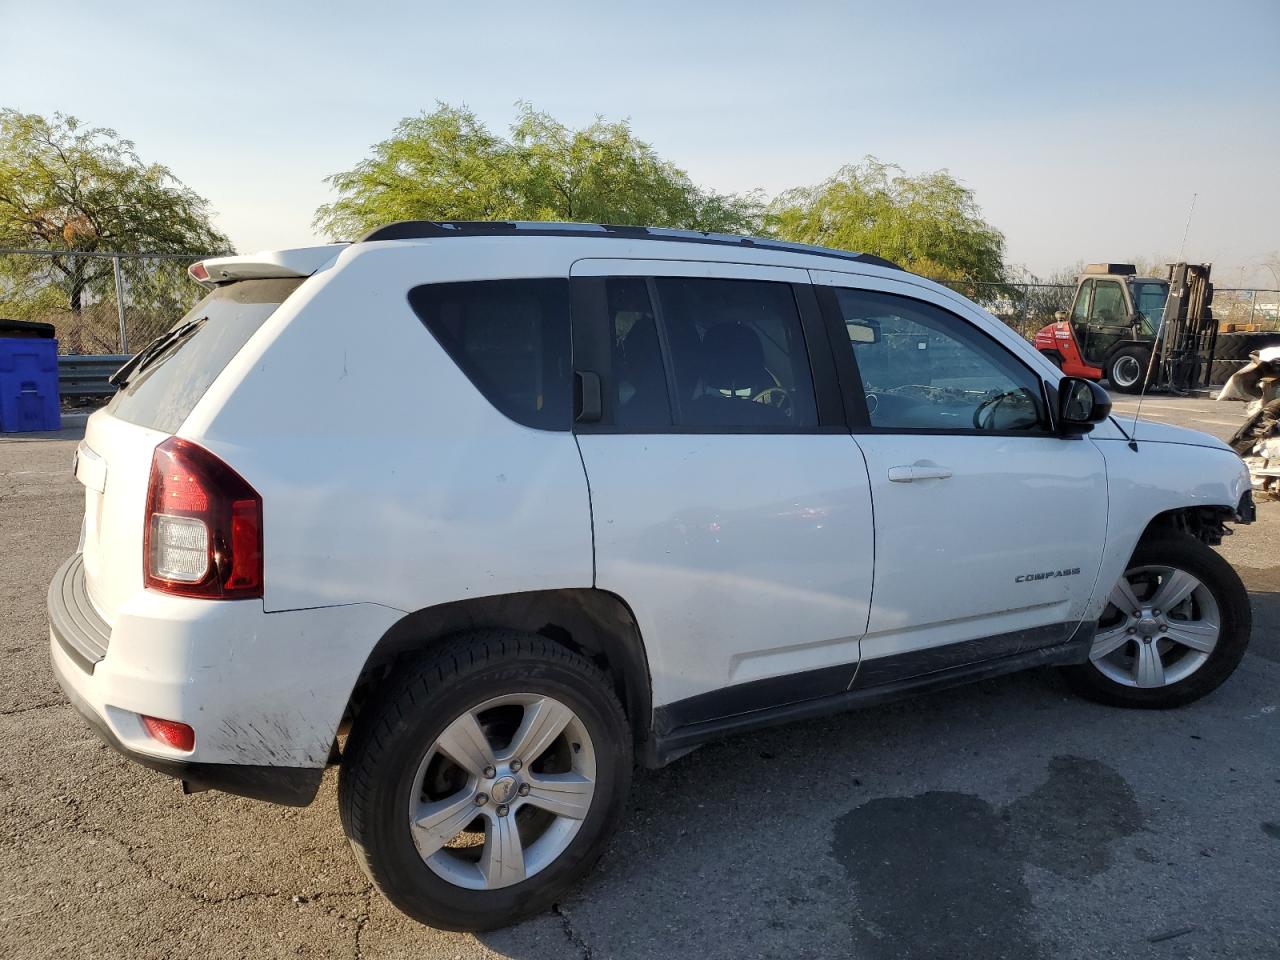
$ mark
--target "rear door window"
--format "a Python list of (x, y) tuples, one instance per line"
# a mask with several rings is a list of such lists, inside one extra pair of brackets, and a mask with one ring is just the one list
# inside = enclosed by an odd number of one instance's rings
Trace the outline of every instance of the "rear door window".
[(134, 372), (106, 407), (109, 412), (120, 419), (169, 433), (176, 432), (220, 372), (287, 297), (299, 287), (305, 278), (243, 280), (216, 288), (184, 316), (172, 329), (192, 324), (191, 332), (161, 351)]
[(647, 281), (640, 277), (618, 277), (607, 280), (606, 290), (612, 375), (608, 380), (614, 393), (612, 397), (613, 424), (623, 427), (653, 427), (670, 426), (672, 422), (669, 393), (662, 348)]
[(696, 428), (788, 430), (815, 427), (818, 422), (815, 397), (808, 356), (794, 295), (789, 284), (757, 280), (660, 277), (655, 282), (673, 377), (674, 412), (679, 425)]
[(570, 361), (569, 287), (567, 278), (541, 278), (426, 284), (411, 289), (408, 299), (414, 312), (476, 388), (503, 414), (522, 425), (545, 430), (569, 430), (572, 383)]

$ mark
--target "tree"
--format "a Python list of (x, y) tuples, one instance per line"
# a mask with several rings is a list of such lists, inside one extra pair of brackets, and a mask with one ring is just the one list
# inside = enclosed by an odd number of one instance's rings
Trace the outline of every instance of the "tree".
[(919, 274), (963, 285), (972, 296), (978, 283), (1001, 284), (1006, 281), (1003, 234), (983, 220), (972, 192), (943, 170), (911, 178), (899, 167), (867, 155), (861, 162), (842, 167), (834, 176), (815, 186), (795, 188), (780, 194), (769, 206), (766, 221), (768, 231), (784, 239), (859, 251), (885, 257)]
[[(52, 119), (0, 109), (0, 247), (34, 248), (50, 255), (0, 255), (0, 314), (52, 320), (69, 352), (118, 348), (113, 263), (104, 257), (75, 256), (87, 252), (229, 253), (230, 241), (211, 225), (209, 204), (160, 165), (143, 163), (131, 143), (106, 127), (87, 127), (72, 116), (57, 114)], [(149, 335), (173, 322), (190, 304), (195, 287), (186, 277), (186, 264), (172, 261), (128, 259), (122, 262), (132, 299), (127, 320), (138, 334)]]
[[(207, 202), (184, 185), (164, 166), (142, 162), (131, 143), (108, 128), (87, 127), (74, 117), (55, 114), (53, 119), (3, 108), (0, 112), (0, 246), (49, 250), (49, 257), (11, 256), (0, 258), (0, 275), (5, 289), (0, 294), (7, 308), (17, 300), (50, 306), (56, 297), (77, 316), (85, 305), (86, 296), (112, 275), (112, 260), (73, 255), (92, 251), (208, 254), (231, 250), (229, 240), (211, 224)], [(171, 286), (157, 278), (158, 270), (132, 263), (130, 272), (139, 285)]]
[(373, 147), (372, 155), (351, 169), (326, 178), (340, 196), (317, 211), (315, 225), (333, 238), (352, 238), (376, 226), (397, 220), (548, 220), (653, 225), (711, 231), (749, 231), (757, 226), (762, 207), (756, 195), (739, 196), (723, 194), (697, 187), (683, 170), (662, 159), (650, 145), (636, 138), (627, 122), (598, 119), (578, 131), (523, 103), (507, 139), (492, 134), (470, 109), (439, 104), (435, 111), (403, 119), (391, 137)]

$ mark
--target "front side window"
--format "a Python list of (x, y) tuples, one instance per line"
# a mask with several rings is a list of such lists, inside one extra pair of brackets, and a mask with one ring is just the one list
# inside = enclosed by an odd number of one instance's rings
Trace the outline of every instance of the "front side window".
[(571, 388), (568, 279), (558, 278), (479, 281), (420, 285), (409, 292), (409, 302), (415, 313), (462, 371), (497, 410), (524, 426), (550, 430), (570, 429)]
[(1045, 421), (1039, 378), (1006, 350), (960, 318), (932, 304), (886, 293), (841, 288), (834, 291), (862, 381), (870, 423), (872, 427), (903, 430), (1038, 431)]
[(817, 410), (807, 351), (794, 295), (788, 284), (768, 281), (691, 278), (658, 278), (655, 283), (673, 378), (672, 394), (677, 422), (686, 427), (706, 427), (782, 429), (817, 426)]
[(1142, 329), (1145, 334), (1153, 336), (1161, 323), (1169, 288), (1168, 284), (1162, 281), (1135, 282), (1133, 289), (1137, 310), (1141, 319)]

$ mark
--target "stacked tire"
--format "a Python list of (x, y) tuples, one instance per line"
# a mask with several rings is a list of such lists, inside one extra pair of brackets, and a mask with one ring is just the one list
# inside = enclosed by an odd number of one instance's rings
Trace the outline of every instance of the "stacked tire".
[(1263, 348), (1280, 345), (1280, 331), (1266, 332), (1218, 333), (1215, 346), (1214, 359), (1211, 369), (1210, 384), (1221, 385), (1248, 362), (1251, 354)]

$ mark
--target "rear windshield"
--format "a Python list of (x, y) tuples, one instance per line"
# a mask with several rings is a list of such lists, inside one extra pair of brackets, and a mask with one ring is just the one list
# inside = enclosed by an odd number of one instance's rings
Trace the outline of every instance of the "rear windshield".
[(125, 386), (116, 393), (107, 408), (115, 417), (169, 433), (175, 433), (213, 381), (251, 336), (305, 278), (243, 280), (215, 289), (174, 325), (173, 330), (195, 321), (194, 330), (157, 355), (129, 378)]

